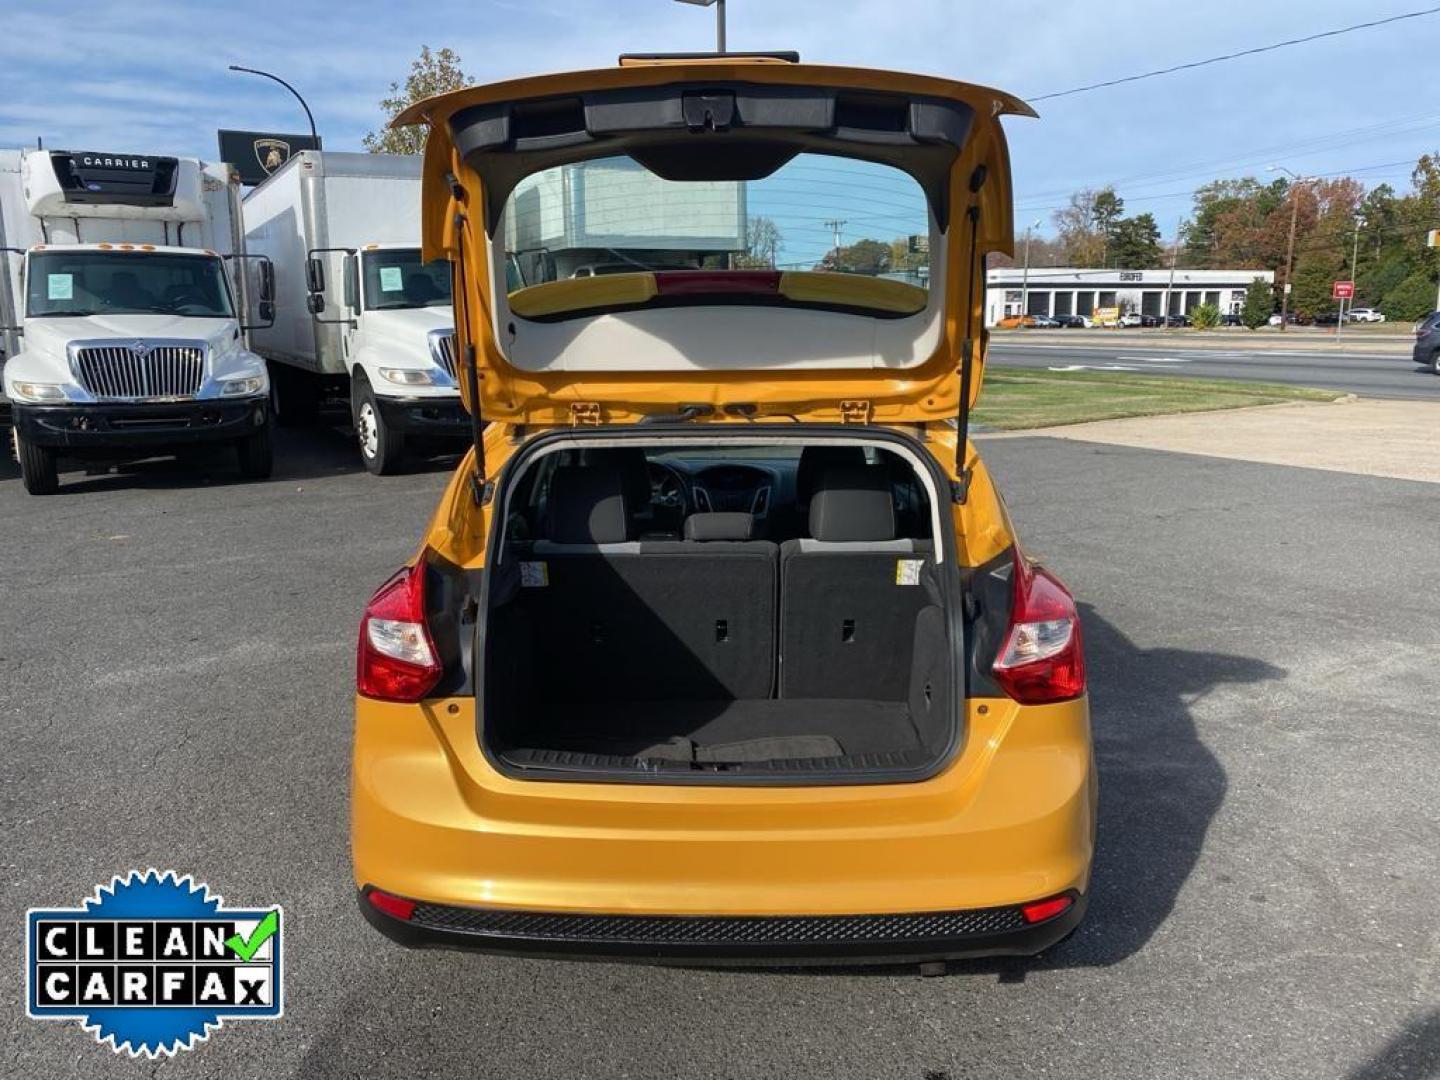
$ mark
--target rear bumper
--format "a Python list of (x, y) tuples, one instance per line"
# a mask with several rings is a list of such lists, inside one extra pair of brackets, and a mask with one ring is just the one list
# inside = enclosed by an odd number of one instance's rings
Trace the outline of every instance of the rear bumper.
[(1420, 340), (1413, 346), (1412, 355), (1414, 363), (1422, 365), (1429, 365), (1437, 347), (1429, 340)]
[(789, 964), (923, 962), (993, 956), (1031, 956), (1060, 941), (1082, 921), (1087, 897), (1071, 891), (1072, 905), (1060, 914), (1033, 924), (1026, 922), (1018, 906), (952, 911), (863, 915), (689, 916), (554, 913), (457, 907), (417, 902), (409, 920), (380, 911), (369, 899), (369, 886), (359, 891), (361, 913), (380, 933), (406, 947), (531, 954), (558, 957), (600, 957), (723, 964)]
[(14, 404), (13, 423), (20, 435), (33, 445), (75, 450), (173, 446), (235, 440), (263, 428), (269, 421), (269, 406), (266, 397), (234, 400), (208, 400), (156, 403), (41, 406)]
[(470, 433), (469, 417), (459, 397), (394, 397), (377, 395), (375, 401), (384, 423), (390, 430), (413, 436), (432, 436), (446, 438), (468, 438)]

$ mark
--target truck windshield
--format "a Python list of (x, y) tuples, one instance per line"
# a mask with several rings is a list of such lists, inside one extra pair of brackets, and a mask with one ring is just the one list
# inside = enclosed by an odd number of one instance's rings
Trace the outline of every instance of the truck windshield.
[(391, 249), (364, 252), (362, 262), (364, 269), (364, 302), (366, 310), (382, 310), (403, 308), (442, 307), (451, 305), (451, 264), (445, 260), (422, 262), (419, 249)]
[(154, 252), (48, 251), (31, 253), (29, 263), (27, 318), (111, 314), (165, 314), (194, 317), (234, 318), (234, 309), (221, 258), (209, 255)]

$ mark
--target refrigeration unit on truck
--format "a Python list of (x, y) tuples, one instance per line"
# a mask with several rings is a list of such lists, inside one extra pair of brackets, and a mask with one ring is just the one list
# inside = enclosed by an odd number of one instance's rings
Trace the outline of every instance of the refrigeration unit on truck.
[(148, 456), (199, 443), (233, 443), (243, 475), (258, 479), (271, 473), (269, 389), (263, 361), (247, 347), (252, 310), (260, 323), (269, 317), (273, 280), (267, 261), (246, 255), (237, 183), (230, 167), (181, 157), (39, 150), (0, 150), (0, 320), (5, 337), (4, 393), (11, 407), (14, 447), (28, 492), (47, 495), (58, 488), (57, 460)]
[(420, 157), (303, 150), (244, 198), (248, 250), (269, 256), (275, 269), (276, 304), (274, 325), (255, 333), (255, 348), (268, 361), (279, 422), (284, 425), (312, 424), (324, 399), (341, 394), (348, 400), (364, 465), (376, 474), (394, 471), (409, 445), (422, 441), (467, 439), (470, 431), (455, 377), (450, 264), (446, 261), (422, 262), (420, 250)]

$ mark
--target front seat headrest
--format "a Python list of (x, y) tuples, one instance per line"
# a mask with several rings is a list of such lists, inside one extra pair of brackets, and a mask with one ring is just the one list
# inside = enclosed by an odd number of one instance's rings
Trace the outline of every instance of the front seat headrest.
[(684, 523), (684, 539), (688, 541), (747, 541), (752, 538), (754, 518), (752, 514), (745, 512), (702, 512), (691, 514)]
[(831, 468), (850, 467), (859, 468), (866, 464), (865, 449), (859, 445), (821, 445), (807, 446), (802, 450), (795, 474), (796, 500), (801, 507), (807, 506), (824, 474)]
[(545, 538), (554, 543), (587, 545), (621, 543), (628, 540), (628, 517), (622, 481), (619, 473), (609, 468), (565, 465), (557, 468), (551, 478), (545, 511)]
[(817, 540), (831, 542), (888, 541), (894, 540), (896, 531), (893, 496), (888, 469), (872, 466), (831, 468), (825, 472), (810, 502), (809, 525), (811, 537)]

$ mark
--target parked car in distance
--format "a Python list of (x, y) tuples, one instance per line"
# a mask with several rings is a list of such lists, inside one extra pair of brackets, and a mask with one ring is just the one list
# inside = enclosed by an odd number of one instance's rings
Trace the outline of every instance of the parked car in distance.
[(1155, 314), (1141, 314), (1139, 325), (1144, 328), (1157, 328), (1164, 326), (1164, 320), (1162, 316)]
[(1239, 327), (1244, 325), (1242, 316), (1238, 313), (1225, 313), (1221, 315), (1220, 325), (1227, 326)]
[(1413, 349), (1413, 359), (1416, 364), (1428, 368), (1436, 375), (1440, 375), (1440, 311), (1433, 311), (1414, 327), (1415, 343)]
[(1346, 314), (1347, 321), (1366, 323), (1382, 323), (1386, 321), (1384, 313), (1375, 308), (1354, 308)]
[(1139, 327), (1146, 325), (1144, 321), (1145, 317), (1138, 313), (1132, 312), (1128, 312), (1121, 315), (1119, 319), (1119, 325), (1124, 328)]
[(1168, 327), (1190, 327), (1192, 323), (1188, 315), (1180, 314), (1171, 314), (1165, 318), (1165, 325)]
[[(1295, 312), (1288, 312), (1285, 317), (1285, 323), (1288, 325), (1300, 325), (1300, 319)], [(1281, 316), (1278, 312), (1271, 315), (1267, 321), (1269, 326), (1276, 327), (1281, 325)]]
[(1044, 315), (1034, 315), (1030, 317), (1031, 321), (1030, 325), (1036, 328), (1045, 329), (1052, 329), (1059, 328), (1061, 325), (1057, 318)]
[(1321, 326), (1333, 326), (1337, 325), (1342, 321), (1339, 312), (1333, 311), (1318, 313), (1314, 319), (1314, 325)]
[(1092, 324), (1091, 320), (1086, 316), (1069, 314), (1060, 314), (1053, 317), (1053, 321), (1061, 328), (1089, 328)]

